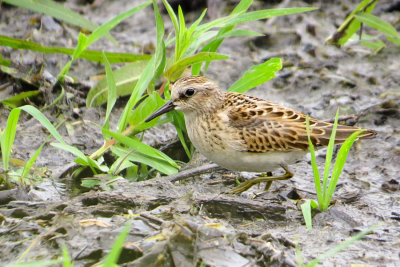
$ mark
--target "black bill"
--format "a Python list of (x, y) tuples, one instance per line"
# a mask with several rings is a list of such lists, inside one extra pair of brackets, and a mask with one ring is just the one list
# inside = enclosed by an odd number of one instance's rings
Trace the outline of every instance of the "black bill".
[(172, 110), (174, 110), (174, 109), (176, 105), (171, 101), (169, 101), (162, 106), (145, 120), (145, 122), (148, 122), (159, 116)]

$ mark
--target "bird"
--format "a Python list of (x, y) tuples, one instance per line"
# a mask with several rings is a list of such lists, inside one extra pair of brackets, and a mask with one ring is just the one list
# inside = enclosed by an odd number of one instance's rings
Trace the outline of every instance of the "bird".
[[(171, 87), (171, 98), (144, 121), (148, 122), (159, 116), (172, 110), (178, 110), (183, 112), (189, 138), (196, 149), (207, 158), (224, 168), (233, 171), (265, 173), (248, 180), (233, 188), (229, 193), (236, 194), (242, 193), (254, 185), (266, 181), (265, 191), (271, 186), (272, 181), (290, 179), (294, 175), (287, 167), (305, 156), (309, 150), (309, 145), (306, 124), (306, 115), (271, 101), (244, 94), (222, 91), (215, 82), (208, 78), (196, 75), (179, 78)], [(333, 129), (333, 124), (313, 118), (309, 118), (311, 142), (317, 147), (327, 146)], [(357, 127), (342, 125), (337, 125), (335, 144), (341, 144), (353, 133), (359, 130), (363, 131), (358, 138), (374, 137), (377, 133), (373, 130), (363, 129)], [(273, 176), (272, 171), (281, 168), (286, 172), (280, 176)]]

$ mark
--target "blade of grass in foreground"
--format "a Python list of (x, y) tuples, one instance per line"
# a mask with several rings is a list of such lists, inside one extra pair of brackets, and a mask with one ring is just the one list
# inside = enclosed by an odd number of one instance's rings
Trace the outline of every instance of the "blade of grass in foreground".
[(7, 122), (7, 124), (5, 129), (1, 136), (1, 142), (0, 144), (1, 146), (3, 166), (4, 170), (7, 171), (9, 170), (9, 163), (12, 147), (15, 137), (17, 125), (21, 109), (13, 109), (9, 115)]
[(321, 206), (323, 202), (323, 197), (321, 187), (320, 176), (318, 168), (316, 161), (315, 150), (310, 137), (311, 133), (309, 120), (309, 116), (306, 116), (306, 126), (308, 138), (310, 154), (311, 154), (311, 163), (313, 170), (314, 181), (317, 197), (317, 201), (318, 199), (319, 206)]
[[(58, 53), (62, 54), (73, 55), (74, 49), (67, 48), (61, 47), (55, 47), (43, 46), (37, 43), (30, 41), (23, 40), (9, 37), (8, 36), (0, 35), (0, 45), (3, 46), (11, 47), (15, 49), (22, 49), (36, 51), (44, 53)], [(141, 60), (147, 60), (152, 56), (148, 55), (144, 55), (125, 53), (104, 52), (106, 55), (110, 63), (118, 63), (133, 62)], [(90, 50), (85, 50), (77, 57), (96, 62), (103, 62), (102, 51)]]
[(124, 228), (115, 241), (112, 248), (110, 252), (107, 256), (104, 262), (101, 266), (104, 267), (116, 266), (118, 260), (123, 247), (123, 245), (131, 227), (130, 223), (128, 223)]
[(342, 243), (330, 250), (317, 257), (317, 258), (305, 265), (302, 266), (307, 267), (312, 267), (316, 265), (326, 259), (336, 254), (345, 249), (358, 240), (362, 238), (370, 233), (380, 225), (376, 224), (361, 232)]

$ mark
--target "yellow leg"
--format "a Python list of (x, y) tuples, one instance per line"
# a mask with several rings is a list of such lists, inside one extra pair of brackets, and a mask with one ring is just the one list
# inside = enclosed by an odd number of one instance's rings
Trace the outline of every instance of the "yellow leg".
[(280, 180), (287, 180), (293, 177), (293, 173), (289, 170), (287, 166), (283, 165), (280, 166), (285, 170), (285, 174), (282, 176), (272, 176), (270, 172), (265, 175), (255, 177), (244, 182), (229, 191), (230, 194), (239, 194), (247, 190), (253, 186), (253, 185), (265, 182), (267, 183), (265, 189), (265, 191), (267, 191), (271, 185), (273, 181)]

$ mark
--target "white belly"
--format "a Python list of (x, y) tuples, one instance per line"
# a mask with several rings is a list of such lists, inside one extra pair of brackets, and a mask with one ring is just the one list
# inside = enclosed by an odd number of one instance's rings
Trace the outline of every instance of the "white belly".
[(294, 163), (298, 160), (303, 158), (306, 153), (302, 151), (286, 152), (272, 152), (262, 153), (244, 152), (232, 150), (228, 151), (207, 151), (203, 149), (199, 148), (198, 149), (201, 153), (210, 160), (227, 169), (235, 171), (262, 172), (272, 171), (278, 168), (282, 165), (289, 165)]

